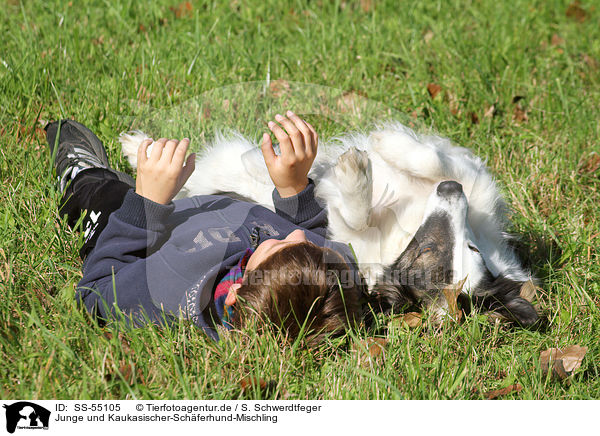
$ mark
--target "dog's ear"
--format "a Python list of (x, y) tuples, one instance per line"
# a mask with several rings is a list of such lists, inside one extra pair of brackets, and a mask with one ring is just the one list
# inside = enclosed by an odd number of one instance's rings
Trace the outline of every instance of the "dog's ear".
[(539, 316), (532, 304), (528, 301), (520, 297), (516, 297), (505, 302), (503, 309), (499, 310), (501, 312), (506, 312), (504, 314), (515, 321), (524, 326), (529, 326), (534, 324), (539, 320)]
[(534, 324), (539, 320), (539, 316), (532, 304), (520, 296), (520, 290), (524, 283), (501, 276), (492, 281), (485, 287), (483, 296), (476, 297), (476, 303), (478, 306), (488, 310), (497, 312), (511, 320), (518, 323), (523, 326), (530, 326)]
[(412, 294), (408, 290), (401, 286), (383, 282), (375, 284), (373, 288), (367, 295), (367, 303), (375, 313), (383, 313), (387, 314), (391, 312), (400, 313), (404, 310), (417, 304), (417, 301)]

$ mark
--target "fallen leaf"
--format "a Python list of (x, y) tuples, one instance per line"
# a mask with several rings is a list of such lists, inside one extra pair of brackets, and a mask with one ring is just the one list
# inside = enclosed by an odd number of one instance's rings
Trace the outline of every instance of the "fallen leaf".
[(492, 118), (497, 112), (495, 106), (495, 104), (493, 104), (488, 107), (487, 108), (484, 113), (484, 117), (488, 118)]
[(572, 345), (562, 349), (552, 348), (541, 352), (540, 357), (540, 364), (544, 377), (551, 370), (552, 376), (564, 379), (568, 377), (575, 370), (580, 367), (583, 359), (589, 347), (583, 347), (576, 345)]
[(351, 113), (360, 116), (361, 112), (361, 96), (354, 92), (344, 92), (337, 100), (337, 109), (342, 113)]
[(360, 4), (361, 8), (364, 12), (369, 12), (372, 10), (373, 6), (373, 0), (360, 0)]
[(472, 111), (469, 114), (469, 118), (473, 125), (474, 124), (478, 124), (479, 122), (479, 118), (476, 112)]
[(269, 87), (270, 92), (272, 93), (274, 97), (278, 98), (285, 94), (289, 92), (290, 88), (290, 85), (288, 81), (282, 79), (278, 79), (270, 82)]
[(459, 101), (457, 97), (454, 93), (449, 93), (447, 94), (450, 111), (453, 115), (457, 115), (459, 112)]
[(565, 40), (562, 38), (557, 34), (553, 34), (551, 38), (551, 45), (556, 46), (564, 44)]
[(528, 120), (528, 118), (526, 110), (521, 107), (521, 105), (517, 105), (514, 107), (513, 114), (513, 120), (517, 122), (518, 123), (524, 122)]
[(417, 312), (409, 312), (396, 317), (392, 321), (393, 323), (406, 324), (410, 328), (414, 328), (422, 326), (422, 314)]
[(100, 35), (98, 38), (94, 38), (91, 40), (92, 44), (97, 45), (102, 45), (104, 42), (104, 35)]
[(587, 174), (596, 172), (600, 167), (600, 154), (594, 151), (589, 154), (580, 162), (578, 166), (578, 170), (579, 174)]
[(534, 284), (532, 280), (529, 280), (523, 284), (520, 290), (520, 297), (530, 302), (533, 302), (536, 298), (537, 300), (537, 293), (538, 287)]
[(441, 86), (434, 83), (430, 83), (427, 85), (427, 89), (432, 99), (436, 99), (434, 98), (442, 91), (442, 87)]
[(125, 380), (130, 384), (131, 384), (135, 381), (134, 368), (132, 364), (127, 363), (127, 364), (122, 365), (119, 367), (119, 371)]
[(466, 275), (461, 281), (455, 284), (448, 286), (442, 290), (445, 299), (448, 305), (447, 312), (452, 319), (456, 321), (460, 321), (463, 315), (462, 311), (458, 305), (458, 297), (461, 293), (467, 278)]
[(240, 386), (243, 391), (253, 387), (257, 387), (261, 389), (261, 390), (265, 390), (267, 387), (267, 382), (261, 378), (257, 377), (244, 377), (240, 382)]
[(203, 104), (203, 110), (202, 112), (204, 121), (205, 120), (209, 120), (211, 117), (211, 113), (212, 113), (211, 109), (210, 104), (206, 102), (206, 103)]
[(498, 398), (498, 397), (507, 395), (513, 392), (519, 392), (523, 389), (521, 385), (519, 384), (514, 384), (501, 389), (491, 391), (484, 393), (484, 397), (489, 400), (492, 400)]
[(598, 69), (598, 63), (595, 58), (592, 57), (586, 54), (583, 55), (583, 60), (588, 66), (589, 67), (594, 70)]
[(367, 337), (367, 339), (361, 340), (359, 344), (354, 343), (352, 349), (358, 352), (362, 355), (364, 354), (364, 350), (366, 349), (369, 358), (377, 358), (385, 356), (385, 347), (387, 346), (388, 340), (384, 338)]
[(243, 378), (239, 383), (242, 393), (250, 392), (254, 389), (260, 389), (260, 392), (263, 397), (272, 396), (277, 390), (277, 399), (288, 399), (290, 395), (286, 390), (280, 387), (279, 390), (277, 382), (273, 380), (267, 381), (259, 377), (248, 376)]
[(0, 263), (3, 265), (0, 269), (0, 276), (3, 283), (12, 284), (13, 280), (11, 269), (11, 264), (7, 256), (2, 248), (0, 248)]
[(189, 17), (193, 16), (193, 8), (192, 4), (188, 1), (187, 2), (183, 2), (176, 6), (175, 7), (171, 6), (170, 9), (175, 15), (176, 18)]
[(581, 2), (578, 0), (576, 0), (568, 6), (566, 12), (566, 16), (570, 18), (575, 20), (580, 23), (584, 22), (587, 19), (588, 15), (587, 11), (581, 7)]
[(431, 40), (432, 40), (434, 36), (434, 32), (430, 30), (427, 30), (423, 36), (423, 38), (426, 44), (429, 44)]

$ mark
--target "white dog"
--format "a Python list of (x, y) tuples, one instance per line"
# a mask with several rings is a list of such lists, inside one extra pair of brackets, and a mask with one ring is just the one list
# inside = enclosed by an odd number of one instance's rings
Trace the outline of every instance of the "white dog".
[[(436, 136), (420, 136), (401, 124), (391, 123), (366, 135), (360, 134), (347, 135), (322, 145), (309, 175), (315, 182), (317, 199), (323, 202), (328, 212), (328, 238), (351, 244), (357, 258), (359, 267), (381, 309), (388, 311), (422, 301), (442, 313), (447, 307), (446, 299), (440, 298), (442, 287), (463, 282), (462, 291), (472, 297), (476, 305), (498, 312), (524, 325), (533, 324), (539, 318), (531, 304), (519, 296), (521, 285), (530, 279), (530, 274), (524, 270), (512, 249), (508, 244), (506, 206), (493, 179), (480, 159), (464, 148), (453, 146), (448, 139)], [(195, 171), (179, 194), (185, 196), (225, 192), (234, 193), (274, 210), (271, 194), (274, 187), (270, 178), (259, 147), (239, 134), (220, 136), (198, 156)], [(120, 135), (123, 152), (132, 166), (137, 167), (137, 147), (147, 136), (140, 131)]]

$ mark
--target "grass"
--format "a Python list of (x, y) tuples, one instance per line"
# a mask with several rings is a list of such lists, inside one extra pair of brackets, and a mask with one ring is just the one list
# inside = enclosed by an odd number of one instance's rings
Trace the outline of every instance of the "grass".
[[(524, 389), (507, 397), (526, 399), (600, 399), (599, 359), (600, 295), (598, 254), (600, 187), (598, 159), (600, 88), (600, 12), (583, 0), (579, 16), (569, 1), (431, 1), (399, 6), (397, 2), (260, 1), (190, 2), (191, 8), (164, 0), (147, 5), (136, 1), (8, 1), (0, 11), (0, 281), (0, 398), (134, 398), (157, 399), (199, 398), (390, 399), (481, 399), (487, 391), (519, 383)], [(81, 276), (77, 249), (81, 239), (57, 219), (58, 196), (43, 133), (43, 121), (69, 116), (87, 125), (104, 140), (115, 167), (128, 169), (115, 140), (120, 131), (136, 125), (156, 134), (190, 134), (199, 148), (220, 127), (236, 128), (253, 137), (263, 132), (265, 121), (289, 106), (308, 117), (325, 139), (350, 129), (366, 129), (376, 121), (394, 117), (423, 130), (432, 129), (486, 158), (514, 211), (513, 222), (523, 260), (541, 280), (549, 326), (543, 330), (512, 329), (473, 315), (463, 323), (434, 328), (391, 329), (384, 358), (368, 359), (360, 349), (358, 334), (314, 352), (281, 343), (276, 336), (259, 337), (250, 330), (213, 345), (197, 328), (184, 323), (169, 329), (126, 329), (116, 323), (101, 328), (74, 304), (73, 291)], [(572, 343), (590, 347), (581, 367), (566, 383), (543, 378), (538, 364), (541, 350)], [(250, 376), (270, 382), (267, 390), (240, 388), (240, 381)], [(426, 87), (432, 83), (442, 88), (433, 99)]]

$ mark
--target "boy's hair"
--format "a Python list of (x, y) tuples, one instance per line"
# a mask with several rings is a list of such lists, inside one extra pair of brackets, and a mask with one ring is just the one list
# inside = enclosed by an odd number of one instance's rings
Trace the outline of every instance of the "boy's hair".
[(304, 338), (309, 346), (317, 345), (328, 335), (339, 335), (359, 321), (360, 311), (361, 283), (357, 283), (358, 274), (352, 270), (338, 253), (330, 249), (321, 247), (309, 242), (302, 242), (279, 250), (252, 270), (246, 272), (243, 283), (237, 293), (238, 301), (233, 323), (240, 328), (253, 317), (274, 323), (291, 339), (297, 339), (304, 325)]

